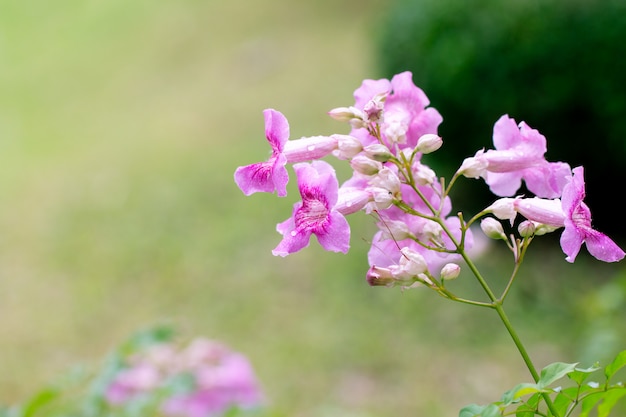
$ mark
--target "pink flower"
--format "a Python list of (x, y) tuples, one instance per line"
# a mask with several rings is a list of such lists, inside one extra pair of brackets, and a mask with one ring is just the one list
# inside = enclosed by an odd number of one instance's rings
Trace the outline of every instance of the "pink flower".
[[(262, 406), (265, 400), (250, 362), (245, 356), (232, 350), (218, 342), (203, 338), (196, 338), (184, 348), (170, 344), (154, 345), (137, 352), (127, 359), (126, 366), (118, 372), (105, 390), (105, 400), (110, 404), (117, 407), (133, 407), (133, 402), (149, 399), (159, 406), (164, 415), (174, 417), (220, 417), (233, 407), (246, 408)], [(185, 390), (172, 387), (171, 382), (182, 376), (192, 378), (192, 384)]]
[(591, 215), (590, 210), (584, 202), (585, 192), (585, 186), (582, 167), (573, 168), (573, 176), (563, 190), (561, 199), (521, 198), (502, 198), (486, 209), (500, 219), (513, 221), (517, 212), (529, 220), (555, 229), (564, 227), (560, 240), (562, 250), (567, 255), (566, 259), (569, 263), (574, 261), (583, 243), (585, 243), (590, 254), (599, 260), (607, 262), (616, 262), (624, 258), (625, 254), (611, 239), (591, 227)]
[[(412, 82), (412, 72), (407, 71), (395, 75), (390, 81), (386, 79), (374, 80), (364, 80), (362, 84), (354, 93), (355, 107), (359, 109), (366, 109), (369, 103), (377, 97), (386, 95), (383, 108), (383, 119), (381, 125), (382, 135), (388, 146), (394, 143), (402, 143), (401, 148), (414, 148), (419, 138), (425, 134), (436, 134), (439, 125), (443, 119), (435, 108), (427, 107), (430, 103), (424, 92)], [(366, 129), (353, 129), (351, 134), (361, 140), (364, 146), (379, 142), (368, 133)]]
[(278, 196), (287, 196), (286, 186), (288, 182), (288, 174), (285, 167), (287, 160), (283, 153), (283, 149), (289, 137), (289, 128), (288, 121), (282, 113), (272, 109), (264, 109), (265, 127), (265, 135), (272, 148), (272, 154), (267, 161), (253, 164), (237, 168), (235, 172), (234, 177), (236, 183), (245, 195), (250, 195), (256, 192), (272, 192), (276, 191)]
[(573, 169), (573, 177), (563, 190), (562, 201), (562, 208), (566, 215), (565, 222), (565, 229), (562, 234), (560, 240), (561, 246), (565, 254), (567, 262), (574, 262), (582, 244), (585, 243), (590, 254), (601, 261), (610, 262), (620, 261), (625, 255), (624, 251), (620, 248), (609, 238), (605, 235), (591, 228), (591, 216), (589, 208), (583, 201), (585, 194), (585, 186), (583, 174), (583, 167), (578, 167)]
[(275, 255), (284, 256), (298, 251), (307, 246), (312, 234), (316, 235), (319, 242), (325, 250), (347, 253), (349, 248), (350, 230), (347, 220), (335, 207), (338, 200), (338, 182), (334, 170), (331, 165), (323, 161), (314, 161), (310, 163), (301, 163), (293, 165), (298, 179), (298, 185), (302, 200), (294, 205), (292, 217), (277, 225), (277, 231), (283, 235), (283, 239), (272, 252)]
[(551, 163), (545, 160), (544, 156), (547, 150), (546, 139), (536, 130), (529, 127), (525, 122), (521, 122), (517, 126), (514, 119), (504, 115), (494, 124), (493, 140), (496, 150), (478, 151), (475, 156), (465, 160), (461, 168), (461, 172), (470, 177), (483, 177), (493, 193), (499, 196), (512, 196), (518, 191), (523, 180), (529, 190), (537, 196), (543, 198), (556, 198), (560, 197), (562, 190), (571, 174), (569, 165), (561, 162)]

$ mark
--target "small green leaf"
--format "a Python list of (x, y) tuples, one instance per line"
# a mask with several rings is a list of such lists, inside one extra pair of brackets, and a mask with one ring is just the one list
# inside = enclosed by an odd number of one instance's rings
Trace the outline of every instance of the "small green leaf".
[(59, 397), (60, 394), (58, 390), (51, 388), (45, 389), (39, 392), (28, 401), (25, 405), (22, 412), (22, 417), (30, 417), (34, 416), (43, 408)]
[(570, 405), (578, 399), (579, 387), (575, 386), (563, 389), (557, 394), (553, 402), (554, 407), (558, 411), (559, 415), (565, 415), (566, 410), (570, 407)]
[(500, 407), (497, 405), (492, 403), (492, 404), (487, 405), (480, 416), (483, 417), (501, 417), (502, 413)]
[(527, 401), (523, 403), (516, 409), (515, 416), (518, 417), (535, 417), (540, 398), (540, 393), (536, 393), (529, 397)]
[(459, 413), (459, 417), (477, 417), (481, 416), (482, 411), (485, 409), (485, 406), (481, 406), (476, 404), (471, 404), (462, 408)]
[(511, 404), (518, 402), (520, 398), (526, 395), (532, 394), (536, 393), (540, 391), (540, 387), (536, 384), (528, 383), (521, 383), (516, 386), (510, 390), (504, 393), (501, 399), (502, 405), (506, 407)]
[(605, 374), (608, 381), (618, 370), (626, 365), (626, 349), (625, 351), (620, 352), (612, 362), (606, 366), (605, 370)]
[(548, 365), (541, 371), (540, 378), (537, 384), (541, 389), (547, 387), (554, 382), (562, 378), (568, 374), (575, 370), (577, 363), (569, 364), (560, 362), (556, 362)]
[(590, 374), (597, 371), (601, 369), (596, 363), (594, 366), (585, 369), (579, 368), (575, 368), (575, 370), (567, 375), (571, 380), (580, 385), (588, 378)]

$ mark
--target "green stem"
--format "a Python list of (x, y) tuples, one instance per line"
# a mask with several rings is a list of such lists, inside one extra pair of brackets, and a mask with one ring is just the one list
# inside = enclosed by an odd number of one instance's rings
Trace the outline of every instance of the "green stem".
[[(504, 310), (501, 300), (498, 300), (486, 281), (482, 276), (472, 261), (467, 255), (464, 250), (458, 250), (489, 298), (500, 319), (507, 330), (523, 360), (536, 384), (539, 380), (539, 375), (524, 345), (518, 335)], [(547, 393), (541, 393), (543, 398), (553, 417), (561, 417)]]

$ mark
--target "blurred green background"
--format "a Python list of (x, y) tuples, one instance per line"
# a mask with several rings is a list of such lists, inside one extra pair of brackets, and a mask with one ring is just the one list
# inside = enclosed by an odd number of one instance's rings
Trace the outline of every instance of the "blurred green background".
[[(352, 216), (352, 250), (348, 256), (323, 252), (316, 244), (283, 260), (272, 257), (271, 250), (280, 240), (274, 225), (287, 217), (296, 198), (292, 180), (289, 198), (265, 195), (243, 196), (232, 180), (235, 167), (263, 159), (269, 151), (263, 133), (262, 109), (274, 107), (288, 116), (292, 137), (347, 132), (348, 128), (325, 115), (331, 108), (353, 104), (352, 94), (364, 78), (382, 77), (373, 42), (386, 3), (374, 0), (290, 2), (284, 0), (86, 1), (61, 0), (54, 2), (2, 0), (0, 10), (0, 403), (16, 403), (78, 362), (93, 365), (137, 329), (162, 321), (174, 323), (184, 335), (217, 338), (249, 356), (274, 407), (290, 416), (323, 416), (454, 415), (466, 403), (494, 401), (509, 386), (530, 379), (493, 313), (452, 304), (429, 293), (371, 288), (365, 284), (366, 254), (374, 225), (363, 215)], [(511, 304), (511, 313), (539, 366), (555, 361), (593, 360), (610, 356), (623, 347), (621, 320), (625, 278), (616, 265), (602, 265), (582, 253), (576, 265), (567, 264), (557, 246), (539, 244), (531, 250)], [(496, 287), (508, 278), (510, 261), (507, 252), (495, 246), (481, 265)], [(455, 285), (459, 292), (479, 294), (469, 277), (462, 276)]]

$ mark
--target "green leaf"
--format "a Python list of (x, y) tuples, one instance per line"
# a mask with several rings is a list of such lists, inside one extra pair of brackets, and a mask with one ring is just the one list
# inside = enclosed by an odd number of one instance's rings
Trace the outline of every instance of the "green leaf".
[(589, 395), (584, 398), (582, 402), (581, 408), (581, 412), (579, 417), (588, 417), (590, 412), (594, 409), (594, 407), (598, 404), (604, 399), (607, 392), (605, 391), (601, 391)]
[(542, 369), (539, 380), (536, 384), (541, 388), (547, 387), (554, 382), (562, 378), (568, 374), (575, 370), (577, 363), (569, 364), (560, 362), (556, 362), (548, 365)]
[(576, 387), (569, 387), (562, 390), (557, 394), (553, 402), (553, 404), (559, 415), (564, 415), (566, 411), (569, 407), (577, 398), (579, 387), (575, 386)]
[(471, 404), (462, 408), (459, 413), (459, 417), (477, 417), (481, 416), (482, 411), (485, 409), (485, 406), (481, 406), (476, 404)]
[(605, 417), (609, 416), (610, 412), (615, 405), (619, 400), (621, 398), (626, 395), (626, 389), (622, 388), (614, 389), (610, 390), (605, 393), (604, 399), (598, 406), (598, 417)]
[(515, 413), (516, 417), (532, 417), (536, 415), (536, 413), (540, 399), (540, 393), (536, 393), (529, 397), (527, 401), (523, 403), (517, 408)]
[(57, 389), (49, 388), (43, 390), (39, 392), (34, 396), (24, 405), (22, 413), (21, 412), (22, 417), (31, 417), (36, 415), (36, 413), (46, 406), (59, 397), (60, 393)]
[(581, 368), (575, 368), (575, 370), (567, 375), (571, 380), (580, 385), (588, 378), (590, 374), (597, 371), (601, 369), (596, 363), (594, 366), (585, 369)]
[(541, 390), (537, 384), (529, 383), (521, 383), (516, 386), (510, 390), (504, 393), (501, 400), (503, 406), (507, 406), (513, 403), (518, 402), (520, 398), (526, 395), (537, 393)]
[(605, 374), (608, 381), (612, 376), (614, 376), (617, 371), (626, 365), (626, 349), (625, 351), (620, 352), (612, 362), (606, 366), (605, 370)]
[(487, 405), (480, 416), (483, 417), (501, 417), (502, 413), (500, 407), (497, 405), (492, 403), (492, 404)]

